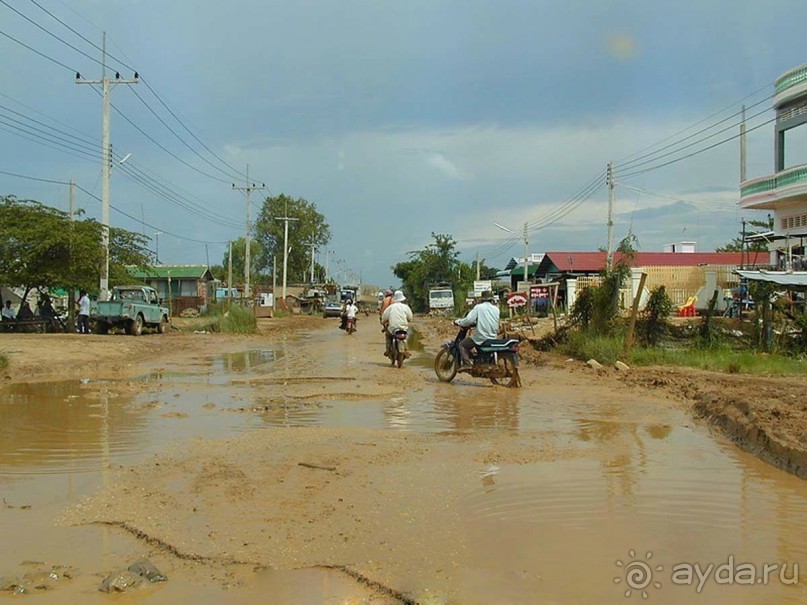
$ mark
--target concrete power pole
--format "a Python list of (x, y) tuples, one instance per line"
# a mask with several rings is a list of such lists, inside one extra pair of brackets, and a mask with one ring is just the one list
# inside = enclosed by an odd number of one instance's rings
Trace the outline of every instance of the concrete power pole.
[(135, 84), (140, 81), (136, 71), (132, 79), (122, 79), (117, 71), (114, 80), (107, 78), (106, 70), (105, 33), (104, 31), (102, 46), (102, 75), (100, 80), (86, 80), (81, 77), (80, 73), (76, 73), (76, 84), (101, 84), (102, 88), (103, 111), (102, 128), (102, 244), (104, 250), (104, 263), (102, 267), (99, 286), (100, 290), (99, 295), (99, 300), (107, 300), (109, 295), (109, 254), (110, 174), (111, 170), (110, 119), (110, 95), (112, 86), (119, 84)]
[(282, 220), (285, 222), (284, 229), (284, 243), (283, 266), (282, 296), (284, 302), (286, 298), (287, 276), (287, 270), (288, 254), (289, 250), (288, 245), (288, 225), (289, 221), (293, 221), (300, 220), (297, 218), (293, 218), (286, 216), (282, 217), (274, 217), (278, 220)]
[[(74, 276), (73, 271), (73, 249), (72, 251), (75, 209), (74, 197), (75, 183), (71, 178), (69, 184), (69, 211), (71, 235), (70, 242), (70, 250), (69, 257), (71, 281)], [(74, 284), (70, 284), (68, 291), (68, 329), (74, 333), (76, 324), (75, 293)]]
[(244, 296), (247, 301), (250, 299), (250, 265), (251, 243), (250, 206), (250, 195), (253, 190), (261, 190), (265, 189), (265, 183), (258, 186), (254, 183), (249, 183), (249, 164), (247, 164), (246, 171), (246, 186), (239, 187), (232, 183), (232, 189), (245, 192), (246, 201), (246, 225), (245, 248), (245, 277)]
[(232, 304), (232, 240), (228, 244), (228, 270), (227, 289), (228, 293), (227, 296), (229, 304)]
[(315, 241), (310, 243), (311, 249), (311, 264), (310, 281), (313, 285), (314, 281), (315, 258), (315, 249), (316, 245)]
[(607, 169), (606, 180), (609, 192), (607, 224), (607, 245), (606, 268), (610, 271), (613, 265), (613, 244), (614, 232), (613, 213), (615, 193), (615, 186), (613, 170), (613, 162), (608, 162)]

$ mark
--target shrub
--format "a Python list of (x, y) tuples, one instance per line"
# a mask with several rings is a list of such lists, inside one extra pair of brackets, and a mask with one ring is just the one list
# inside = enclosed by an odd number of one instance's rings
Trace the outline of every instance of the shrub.
[(656, 346), (666, 333), (668, 327), (667, 321), (673, 309), (674, 305), (672, 301), (666, 292), (665, 286), (661, 285), (652, 290), (646, 306), (642, 313), (642, 316), (637, 325), (637, 331), (641, 342), (647, 346)]

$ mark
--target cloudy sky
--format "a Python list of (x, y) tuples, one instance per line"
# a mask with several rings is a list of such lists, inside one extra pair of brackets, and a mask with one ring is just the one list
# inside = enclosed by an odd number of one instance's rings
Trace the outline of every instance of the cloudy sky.
[[(496, 222), (520, 233), (525, 220), (530, 226), (530, 251), (591, 250), (605, 245), (607, 196), (603, 177), (608, 160), (616, 164), (616, 236), (637, 233), (643, 251), (661, 250), (665, 243), (693, 239), (704, 252), (733, 237), (751, 213), (738, 210), (739, 153), (737, 140), (704, 149), (737, 134), (741, 104), (748, 105), (748, 178), (773, 173), (773, 130), (770, 97), (776, 77), (807, 61), (796, 1), (680, 0), (674, 3), (651, 0), (340, 1), (74, 0), (0, 0), (0, 171), (56, 180), (73, 179), (86, 191), (100, 197), (101, 99), (92, 86), (74, 84), (75, 70), (88, 79), (100, 77), (101, 32), (106, 31), (110, 67), (128, 79), (136, 68), (143, 82), (113, 87), (112, 138), (114, 154), (131, 158), (112, 172), (112, 205), (129, 215), (112, 210), (112, 224), (158, 236), (162, 263), (220, 263), (228, 240), (244, 234), (245, 201), (230, 185), (246, 169), (273, 194), (282, 193), (314, 202), (332, 226), (331, 267), (349, 269), (377, 286), (395, 283), (389, 267), (431, 241), (430, 232), (452, 234), (467, 261), (479, 254), (489, 265), (503, 266), (511, 256), (523, 254), (523, 242), (492, 225)], [(67, 187), (0, 174), (0, 192), (68, 208)], [(788, 140), (788, 165), (807, 162), (807, 136), (795, 132)], [(76, 201), (91, 216), (100, 217), (100, 202), (81, 190)]]

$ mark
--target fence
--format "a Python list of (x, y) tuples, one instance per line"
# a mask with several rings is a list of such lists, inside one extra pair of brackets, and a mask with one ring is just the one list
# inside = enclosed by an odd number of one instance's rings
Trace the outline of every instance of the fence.
[[(648, 266), (637, 269), (647, 274), (645, 288), (647, 292), (658, 286), (664, 285), (668, 295), (676, 306), (681, 306), (685, 304), (689, 297), (695, 296), (701, 287), (706, 286), (706, 273), (715, 273), (717, 278), (717, 286), (724, 290), (736, 287), (739, 283), (739, 276), (733, 272), (738, 267), (731, 265), (713, 265), (709, 266)], [(576, 292), (578, 293), (587, 287), (599, 285), (601, 281), (601, 276), (582, 276), (577, 278)], [(625, 308), (629, 307), (633, 300), (633, 291), (631, 287), (620, 288), (620, 304)]]

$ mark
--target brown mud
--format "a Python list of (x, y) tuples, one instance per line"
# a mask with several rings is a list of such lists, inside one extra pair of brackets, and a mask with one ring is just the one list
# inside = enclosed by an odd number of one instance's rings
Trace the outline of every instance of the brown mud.
[[(399, 371), (384, 360), (376, 317), (360, 318), (358, 334), (348, 336), (336, 330), (336, 321), (304, 316), (261, 321), (259, 334), (248, 336), (178, 333), (139, 336), (3, 335), (0, 345), (11, 362), (5, 371), (6, 391), (19, 398), (42, 382), (76, 380), (64, 399), (76, 415), (80, 403), (91, 411), (84, 429), (102, 437), (100, 450), (81, 450), (101, 463), (97, 480), (62, 470), (55, 480), (67, 479), (67, 497), (56, 497), (50, 477), (37, 491), (20, 483), (20, 476), (65, 463), (49, 458), (46, 465), (21, 445), (25, 432), (11, 436), (0, 458), (13, 473), (0, 476), (0, 490), (10, 498), (0, 513), (0, 525), (17, 548), (0, 556), (0, 577), (29, 559), (80, 567), (83, 573), (66, 585), (28, 599), (35, 602), (108, 602), (96, 592), (99, 576), (137, 556), (148, 556), (169, 575), (169, 583), (125, 596), (129, 603), (240, 602), (311, 603), (417, 603), (623, 602), (623, 593), (611, 593), (614, 559), (632, 548), (653, 546), (661, 555), (721, 560), (725, 553), (807, 560), (807, 492), (803, 484), (713, 441), (688, 415), (725, 416), (776, 443), (804, 451), (804, 388), (802, 379), (755, 378), (676, 369), (592, 370), (582, 364), (524, 350), (523, 389), (507, 389), (469, 378), (441, 385), (429, 369), (429, 354), (455, 332), (446, 320), (416, 320), (425, 352)], [(157, 443), (132, 458), (116, 457), (116, 428), (127, 426), (139, 436), (158, 430)], [(802, 586), (780, 593), (731, 592), (709, 603), (800, 602), (807, 594)], [(666, 603), (689, 602), (692, 595), (670, 591)], [(79, 451), (82, 442), (57, 442), (59, 451)], [(200, 435), (197, 426), (223, 430)], [(568, 563), (589, 570), (583, 578)]]

